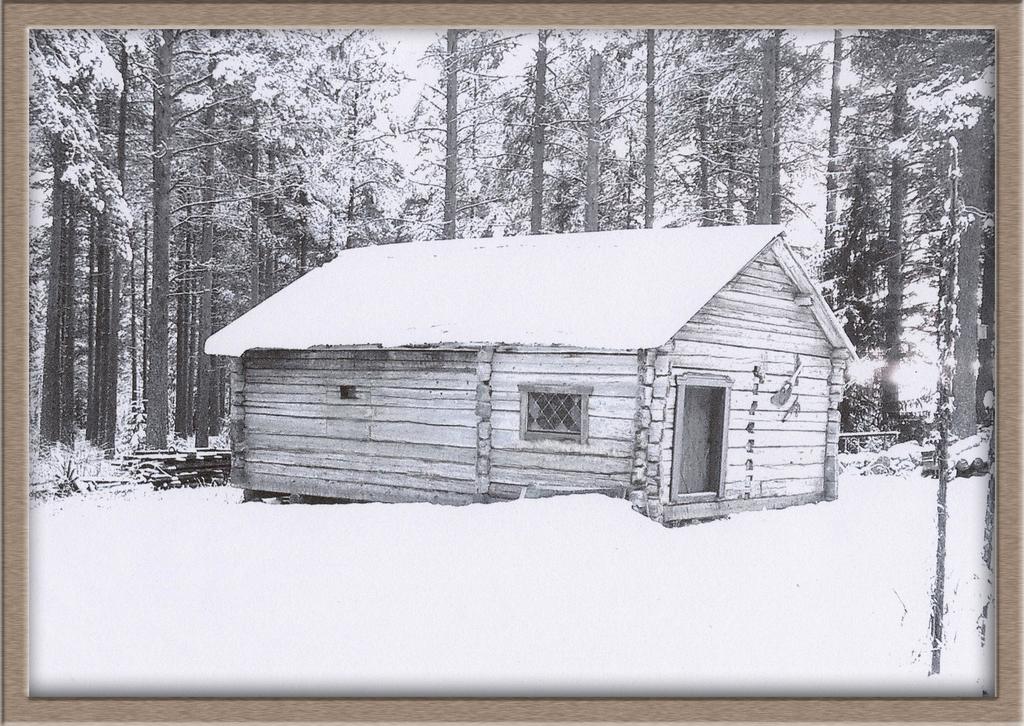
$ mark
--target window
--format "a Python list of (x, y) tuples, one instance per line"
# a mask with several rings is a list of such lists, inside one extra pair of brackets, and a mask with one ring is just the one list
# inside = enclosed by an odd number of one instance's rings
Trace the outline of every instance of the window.
[(339, 386), (339, 398), (345, 400), (357, 398), (356, 386), (352, 385), (344, 384)]
[(587, 386), (520, 385), (521, 411), (521, 435), (523, 439), (541, 439), (546, 438), (586, 442), (588, 431), (588, 401), (592, 388)]

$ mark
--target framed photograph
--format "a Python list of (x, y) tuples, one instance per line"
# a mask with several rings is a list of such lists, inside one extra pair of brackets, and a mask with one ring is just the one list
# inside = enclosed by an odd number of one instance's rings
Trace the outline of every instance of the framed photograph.
[(1020, 721), (1019, 515), (1020, 117), (1020, 6), (1015, 4), (377, 3), (20, 3), (4, 4), (4, 719), (21, 722), (66, 721)]

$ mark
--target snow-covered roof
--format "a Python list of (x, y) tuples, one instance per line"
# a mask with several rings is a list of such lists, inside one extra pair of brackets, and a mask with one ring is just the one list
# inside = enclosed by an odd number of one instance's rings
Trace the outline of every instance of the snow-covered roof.
[(671, 228), (495, 238), (426, 241), (344, 250), (336, 259), (306, 274), (210, 337), (204, 346), (208, 354), (238, 356), (250, 349), (303, 349), (316, 346), (497, 344), (550, 345), (623, 350), (656, 347), (666, 342), (709, 300), (782, 232), (781, 226), (762, 225), (691, 228)]

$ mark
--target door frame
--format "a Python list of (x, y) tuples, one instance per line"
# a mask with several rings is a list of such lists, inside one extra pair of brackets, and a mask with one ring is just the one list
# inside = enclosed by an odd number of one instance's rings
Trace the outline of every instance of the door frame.
[[(732, 378), (724, 375), (705, 373), (683, 373), (675, 376), (676, 397), (673, 434), (672, 462), (670, 484), (670, 501), (695, 501), (720, 499), (724, 497), (728, 456), (729, 429), (732, 387), (734, 382)], [(686, 493), (680, 491), (682, 458), (679, 454), (682, 448), (683, 422), (686, 388), (690, 386), (714, 387), (724, 389), (723, 404), (722, 439), (719, 478), (717, 491)]]

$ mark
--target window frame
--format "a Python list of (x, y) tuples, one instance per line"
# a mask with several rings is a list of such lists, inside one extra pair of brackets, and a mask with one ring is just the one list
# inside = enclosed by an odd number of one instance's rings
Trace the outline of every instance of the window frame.
[[(519, 384), (520, 404), (520, 438), (527, 441), (540, 440), (550, 440), (574, 442), (586, 445), (589, 437), (589, 398), (593, 391), (593, 387), (588, 385), (568, 384), (528, 384)], [(528, 428), (529, 412), (529, 396), (535, 393), (547, 393), (580, 396), (580, 431), (576, 433), (569, 433), (551, 432), (532, 430)]]

